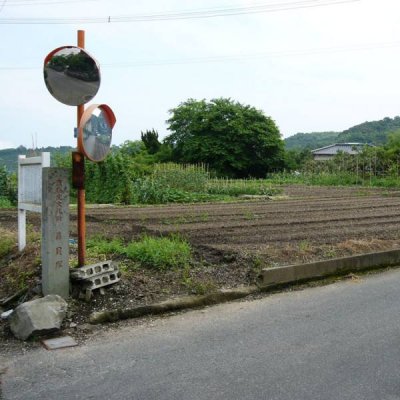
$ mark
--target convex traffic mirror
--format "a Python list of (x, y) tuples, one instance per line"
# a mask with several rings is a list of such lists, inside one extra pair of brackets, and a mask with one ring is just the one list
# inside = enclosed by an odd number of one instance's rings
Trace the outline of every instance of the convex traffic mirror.
[(90, 101), (96, 94), (100, 86), (100, 72), (99, 67), (95, 59), (84, 50), (75, 46), (63, 46), (54, 50), (47, 55), (44, 62), (44, 78), (47, 88), (54, 98), (64, 104), (72, 106), (76, 106), (84, 104)]
[(88, 107), (85, 111), (80, 121), (78, 135), (78, 150), (86, 156), (90, 160), (96, 162), (104, 160), (110, 149), (112, 134), (112, 130), (115, 124), (116, 120), (115, 116), (110, 107), (104, 104), (98, 105), (95, 104)]

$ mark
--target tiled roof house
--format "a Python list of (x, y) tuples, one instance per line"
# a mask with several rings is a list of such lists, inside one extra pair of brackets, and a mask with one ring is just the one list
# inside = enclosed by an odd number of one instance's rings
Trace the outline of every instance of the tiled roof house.
[(313, 155), (314, 160), (321, 161), (332, 159), (338, 152), (341, 152), (353, 155), (357, 154), (366, 144), (364, 143), (337, 143), (325, 147), (313, 150), (311, 152)]

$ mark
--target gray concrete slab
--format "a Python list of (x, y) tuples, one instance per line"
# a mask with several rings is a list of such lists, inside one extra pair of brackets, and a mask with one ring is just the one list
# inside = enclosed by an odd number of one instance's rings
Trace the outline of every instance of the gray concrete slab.
[(42, 340), (43, 345), (44, 345), (47, 350), (54, 350), (61, 349), (69, 347), (74, 347), (78, 345), (78, 344), (75, 340), (75, 339), (70, 336), (64, 336), (60, 337)]

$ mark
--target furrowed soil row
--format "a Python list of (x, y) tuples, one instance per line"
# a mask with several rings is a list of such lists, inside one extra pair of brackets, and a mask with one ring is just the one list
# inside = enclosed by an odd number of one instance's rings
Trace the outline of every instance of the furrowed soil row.
[(379, 219), (387, 217), (394, 218), (400, 215), (400, 204), (386, 203), (382, 205), (364, 206), (359, 207), (351, 206), (347, 208), (343, 205), (336, 207), (320, 209), (312, 208), (312, 210), (306, 209), (296, 209), (291, 207), (290, 203), (286, 203), (286, 209), (277, 210), (267, 206), (262, 209), (258, 209), (250, 208), (246, 210), (241, 209), (233, 210), (228, 214), (210, 215), (212, 214), (185, 214), (165, 216), (161, 217), (149, 216), (146, 218), (141, 218), (135, 215), (135, 211), (131, 211), (132, 215), (117, 216), (112, 219), (89, 215), (87, 219), (89, 222), (102, 224), (106, 223), (113, 224), (119, 224), (128, 223), (138, 225), (154, 231), (159, 230), (165, 232), (169, 231), (174, 232), (179, 228), (181, 231), (203, 229), (208, 226), (218, 228), (237, 225), (244, 226), (248, 225), (263, 226), (278, 226), (288, 224), (306, 224), (312, 222), (333, 222), (341, 220), (347, 220), (366, 219), (375, 218)]
[(238, 218), (227, 221), (205, 222), (201, 223), (197, 221), (193, 223), (188, 222), (169, 225), (158, 225), (146, 224), (147, 229), (154, 232), (165, 233), (169, 233), (178, 232), (191, 234), (198, 231), (221, 229), (228, 234), (239, 229), (243, 235), (246, 230), (254, 230), (266, 228), (270, 232), (278, 231), (281, 232), (294, 230), (298, 228), (304, 229), (311, 225), (311, 229), (320, 228), (325, 228), (329, 224), (334, 224), (337, 229), (342, 226), (351, 225), (353, 226), (358, 225), (362, 226), (376, 224), (385, 224), (400, 221), (400, 209), (391, 212), (385, 208), (385, 212), (368, 215), (349, 215), (344, 209), (342, 215), (337, 215), (330, 217), (326, 217), (326, 213), (312, 217), (308, 219), (303, 217), (297, 218), (290, 213), (290, 218), (283, 221), (275, 220), (269, 215), (255, 215), (250, 218)]
[(223, 239), (221, 236), (211, 234), (211, 232), (206, 232), (201, 236), (187, 236), (189, 241), (203, 245), (209, 245), (215, 243), (231, 245), (242, 245), (245, 247), (249, 244), (281, 245), (283, 243), (307, 241), (314, 244), (331, 244), (340, 242), (349, 239), (400, 239), (400, 233), (398, 224), (381, 226), (368, 225), (348, 228), (344, 227), (340, 229), (327, 229), (322, 232), (321, 229), (308, 229), (289, 232), (277, 233), (273, 235), (268, 234), (268, 232), (256, 233), (256, 231), (238, 232), (227, 232)]

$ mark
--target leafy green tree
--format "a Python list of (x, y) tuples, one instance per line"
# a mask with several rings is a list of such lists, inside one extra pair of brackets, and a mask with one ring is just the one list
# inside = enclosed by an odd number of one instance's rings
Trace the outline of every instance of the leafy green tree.
[(153, 129), (151, 130), (147, 130), (143, 133), (142, 131), (141, 134), (141, 139), (143, 142), (149, 154), (154, 154), (158, 152), (160, 150), (161, 144), (158, 139), (159, 135), (158, 136), (158, 132)]
[(166, 143), (162, 143), (157, 153), (154, 154), (156, 163), (167, 163), (173, 161), (172, 151), (172, 147), (168, 144)]
[(7, 200), (11, 204), (16, 204), (17, 200), (17, 187), (16, 174), (14, 173), (10, 174), (5, 166), (0, 166), (0, 200)]
[(400, 154), (400, 130), (398, 130), (388, 135), (388, 141), (384, 147), (386, 154), (387, 158), (391, 159), (392, 160), (396, 160), (399, 158)]
[(310, 150), (309, 149), (305, 149), (301, 150), (296, 149), (294, 150), (289, 150), (285, 152), (285, 168), (289, 170), (289, 171), (298, 170), (302, 169), (307, 162), (311, 160), (312, 160), (312, 154)]
[(170, 111), (171, 117), (167, 122), (172, 133), (165, 139), (165, 143), (172, 147), (172, 154), (175, 161), (186, 163), (206, 163), (219, 174), (234, 177), (264, 177), (267, 172), (282, 168), (284, 163), (284, 145), (275, 122), (261, 111), (253, 107), (241, 104), (225, 98), (220, 98), (209, 101), (190, 99)]
[(0, 167), (0, 197), (8, 198), (9, 194), (9, 180), (7, 171), (6, 167), (2, 166), (4, 167)]

